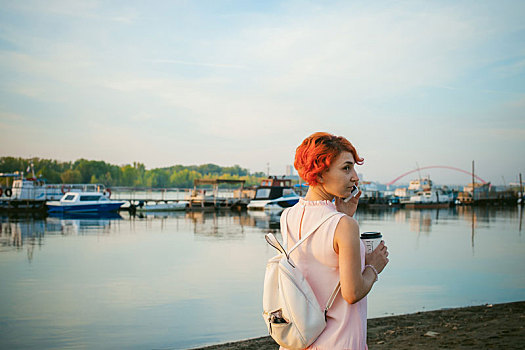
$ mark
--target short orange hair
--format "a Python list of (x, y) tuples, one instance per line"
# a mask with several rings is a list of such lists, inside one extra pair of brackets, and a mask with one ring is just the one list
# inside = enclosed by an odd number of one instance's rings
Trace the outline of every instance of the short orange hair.
[(316, 132), (308, 137), (298, 146), (296, 150), (294, 166), (297, 170), (300, 177), (310, 185), (314, 186), (318, 184), (318, 176), (327, 169), (336, 157), (343, 152), (350, 152), (353, 156), (356, 164), (363, 165), (364, 159), (359, 157), (355, 148), (347, 139), (341, 136), (337, 136), (324, 132)]

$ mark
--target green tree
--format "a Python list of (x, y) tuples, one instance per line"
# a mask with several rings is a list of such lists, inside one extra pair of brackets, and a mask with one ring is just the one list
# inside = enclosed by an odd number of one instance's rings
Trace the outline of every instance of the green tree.
[(82, 179), (81, 173), (77, 170), (68, 169), (60, 175), (60, 177), (62, 181), (62, 183), (68, 184), (80, 183)]
[(121, 172), (121, 178), (120, 185), (125, 186), (133, 186), (137, 183), (137, 179), (140, 179), (140, 175), (138, 169), (130, 165), (126, 165), (120, 168)]
[(61, 181), (61, 174), (60, 172), (53, 169), (50, 169), (46, 166), (44, 166), (36, 173), (38, 178), (43, 178), (48, 183), (60, 183)]
[(135, 161), (132, 165), (125, 165), (119, 166), (110, 164), (103, 161), (98, 161), (79, 159), (74, 162), (60, 162), (56, 160), (35, 158), (29, 159), (13, 157), (0, 157), (0, 172), (11, 173), (18, 171), (23, 172), (28, 178), (27, 169), (32, 162), (36, 176), (44, 179), (49, 183), (101, 183), (107, 186), (134, 186), (169, 187), (192, 187), (195, 179), (204, 177), (209, 178), (237, 179), (241, 178), (246, 180), (246, 186), (258, 185), (261, 178), (265, 177), (264, 173), (250, 174), (248, 170), (237, 165), (225, 167), (214, 164), (192, 165), (188, 166), (174, 165), (169, 167), (146, 170), (144, 164)]
[(170, 177), (170, 187), (180, 187), (189, 188), (193, 187), (194, 180), (202, 177), (202, 175), (196, 171), (187, 169), (183, 169), (175, 172), (174, 171)]
[(106, 174), (104, 174), (102, 182), (106, 187), (109, 187), (114, 185), (114, 182), (112, 177), (111, 172), (108, 171)]
[(151, 187), (169, 187), (169, 174), (167, 170), (161, 169), (152, 169), (154, 170), (147, 171), (145, 175), (145, 182), (146, 186)]
[(98, 179), (107, 179), (103, 181), (107, 181), (108, 176), (106, 175), (109, 171), (111, 179), (116, 179), (120, 178), (120, 168), (117, 166), (111, 165), (103, 161), (92, 161), (84, 159), (79, 159), (73, 164), (73, 168), (79, 171), (81, 175), (81, 181), (84, 183), (89, 183), (94, 174)]

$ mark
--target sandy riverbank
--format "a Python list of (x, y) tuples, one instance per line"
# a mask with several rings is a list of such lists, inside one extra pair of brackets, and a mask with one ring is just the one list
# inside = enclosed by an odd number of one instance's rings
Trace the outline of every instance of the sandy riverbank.
[[(370, 350), (383, 349), (504, 349), (523, 349), (525, 342), (525, 301), (512, 303), (478, 306), (423, 312), (412, 314), (377, 318), (368, 320), (368, 345)], [(269, 336), (242, 341), (210, 346), (202, 348), (207, 350), (244, 349), (276, 350), (278, 347)]]

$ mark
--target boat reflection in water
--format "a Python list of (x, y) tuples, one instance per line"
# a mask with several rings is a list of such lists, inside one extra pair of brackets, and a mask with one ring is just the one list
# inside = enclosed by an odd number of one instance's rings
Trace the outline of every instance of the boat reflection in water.
[(52, 225), (59, 229), (58, 233), (65, 235), (73, 235), (110, 234), (112, 231), (112, 226), (115, 221), (122, 220), (122, 216), (117, 212), (85, 213), (70, 213), (50, 212), (49, 216), (46, 220), (46, 224)]
[(60, 213), (49, 213), (47, 218), (38, 216), (0, 216), (0, 246), (3, 251), (27, 249), (28, 260), (32, 261), (35, 247), (42, 248), (45, 244), (45, 237), (60, 236), (79, 236), (90, 235), (109, 234), (114, 231), (115, 221), (122, 220), (122, 216), (118, 212), (96, 213)]
[(280, 213), (268, 213), (260, 211), (256, 212), (232, 212), (228, 211), (214, 212), (204, 212), (187, 212), (185, 215), (186, 220), (190, 219), (192, 223), (192, 230), (196, 236), (207, 236), (216, 238), (233, 239), (239, 239), (245, 236), (247, 229), (251, 232), (255, 229), (259, 232), (260, 230), (276, 232), (280, 230)]
[(69, 219), (96, 221), (102, 220), (113, 219), (123, 219), (121, 215), (117, 212), (99, 212), (101, 213), (96, 212), (90, 213), (92, 212), (49, 212), (48, 215), (49, 218), (57, 218), (66, 220)]
[(248, 215), (252, 222), (253, 226), (264, 229), (280, 230), (280, 217), (283, 211), (248, 211)]

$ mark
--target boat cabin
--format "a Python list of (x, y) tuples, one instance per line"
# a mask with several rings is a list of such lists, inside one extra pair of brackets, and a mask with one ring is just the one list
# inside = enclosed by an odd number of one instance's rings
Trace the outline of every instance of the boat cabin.
[(255, 195), (254, 200), (269, 200), (276, 199), (282, 197), (297, 196), (292, 187), (290, 179), (279, 179), (276, 177), (270, 177), (261, 181), (261, 185), (257, 187)]
[(110, 201), (104, 194), (100, 193), (76, 193), (68, 192), (61, 198), (60, 202), (66, 203), (81, 202), (91, 202)]
[(278, 178), (274, 176), (274, 177), (271, 176), (267, 179), (263, 179), (261, 182), (261, 186), (268, 186), (273, 187), (271, 186), (284, 187), (291, 187), (291, 180), (289, 179), (278, 179)]

